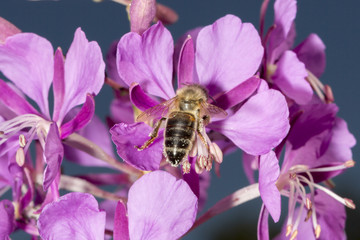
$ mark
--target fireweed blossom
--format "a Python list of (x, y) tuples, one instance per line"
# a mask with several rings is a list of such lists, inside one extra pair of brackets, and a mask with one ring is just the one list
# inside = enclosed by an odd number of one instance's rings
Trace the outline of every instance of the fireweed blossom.
[[(44, 160), (47, 164), (44, 174), (43, 184), (44, 190), (47, 190), (59, 172), (63, 154), (63, 147), (61, 141), (72, 133), (84, 127), (92, 118), (94, 111), (94, 100), (92, 94), (98, 94), (104, 82), (104, 64), (100, 48), (96, 42), (89, 42), (79, 27), (75, 33), (73, 41), (66, 56), (66, 62), (59, 47), (54, 54), (51, 44), (44, 38), (32, 33), (20, 33), (7, 37), (4, 42), (0, 44), (0, 71), (16, 86), (16, 90), (4, 81), (0, 79), (0, 101), (8, 110), (1, 113), (7, 116), (14, 116), (0, 123), (0, 145), (4, 143), (13, 137), (18, 138), (19, 143), (16, 149), (20, 149), (20, 154), (15, 154), (20, 166), (24, 164), (26, 153), (32, 140), (38, 140), (44, 151)], [(80, 104), (84, 105), (75, 117), (64, 123), (64, 118), (71, 109)], [(53, 87), (54, 103), (54, 110), (51, 118), (49, 111), (48, 97), (51, 83)], [(39, 111), (26, 101), (22, 93), (31, 99), (37, 104)]]
[[(288, 215), (286, 223), (286, 234), (282, 234), (291, 239), (295, 239), (305, 224), (307, 233), (300, 233), (318, 239), (322, 235), (327, 236), (336, 236), (344, 234), (344, 222), (345, 216), (343, 205), (355, 209), (354, 203), (349, 199), (340, 197), (329, 189), (319, 184), (341, 173), (355, 164), (352, 158), (351, 148), (355, 145), (356, 140), (348, 130), (346, 122), (336, 116), (338, 109), (335, 104), (324, 104), (318, 100), (301, 108), (302, 114), (292, 127), (286, 142), (284, 159), (280, 170), (278, 160), (274, 152), (259, 157), (259, 190), (264, 203), (259, 219), (258, 234), (258, 239), (268, 239), (268, 227), (267, 220), (269, 212), (276, 222), (280, 215), (280, 193), (289, 198)], [(328, 200), (334, 208), (325, 208)], [(338, 226), (335, 219), (343, 228), (332, 227), (332, 223)], [(306, 218), (303, 217), (303, 211), (306, 211)], [(333, 200), (341, 204), (332, 204)], [(296, 212), (296, 205), (300, 206)], [(337, 219), (339, 215), (343, 216)]]
[[(322, 92), (326, 92), (329, 88), (323, 85), (318, 79), (324, 71), (326, 62), (325, 57), (325, 45), (316, 33), (311, 34), (302, 42), (294, 48), (292, 48), (295, 37), (295, 26), (294, 22), (297, 10), (297, 4), (296, 0), (277, 0), (274, 4), (274, 23), (265, 36), (262, 36), (262, 41), (265, 48), (265, 56), (263, 64), (261, 77), (267, 80), (274, 87), (281, 90), (288, 99), (302, 105), (309, 103), (312, 98), (314, 89), (319, 96), (324, 100), (326, 96)], [(260, 28), (263, 29), (265, 17), (268, 1), (264, 1)]]
[[(228, 15), (216, 21), (213, 25), (204, 27), (199, 33), (196, 40), (196, 51), (194, 51), (194, 42), (190, 36), (183, 45), (179, 58), (178, 71), (178, 88), (191, 84), (198, 84), (206, 88), (210, 96), (214, 96), (218, 106), (224, 109), (229, 109), (229, 116), (223, 120), (215, 119), (206, 127), (224, 135), (245, 151), (254, 154), (263, 154), (268, 152), (279, 143), (286, 134), (289, 128), (288, 119), (288, 111), (284, 97), (278, 91), (269, 90), (254, 94), (261, 80), (254, 76), (261, 62), (263, 51), (258, 33), (250, 23), (242, 23), (240, 19), (232, 15)], [(117, 64), (119, 75), (130, 88), (130, 97), (133, 104), (142, 111), (159, 104), (158, 100), (148, 95), (157, 97), (163, 101), (175, 97), (172, 77), (173, 71), (173, 55), (174, 49), (171, 33), (159, 22), (140, 35), (136, 33), (129, 33), (123, 36), (119, 42), (117, 56)], [(139, 152), (134, 146), (140, 146), (148, 139), (148, 135), (152, 130), (150, 126), (142, 122), (131, 124), (119, 123), (111, 129), (112, 138), (117, 147), (118, 154), (128, 163), (142, 170), (157, 170), (163, 157), (163, 141), (162, 130), (151, 146)], [(217, 162), (222, 162), (222, 154), (220, 148), (209, 139), (204, 128), (203, 133), (210, 148), (210, 154), (200, 140), (196, 142), (197, 148), (196, 159), (200, 167), (210, 170), (211, 166), (211, 155), (214, 155)], [(235, 110), (231, 108), (242, 102), (244, 104)]]

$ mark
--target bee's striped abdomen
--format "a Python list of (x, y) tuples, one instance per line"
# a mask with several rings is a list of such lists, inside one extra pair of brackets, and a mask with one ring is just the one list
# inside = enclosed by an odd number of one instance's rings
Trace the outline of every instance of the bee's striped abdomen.
[(195, 135), (196, 124), (196, 120), (193, 114), (186, 112), (172, 112), (167, 121), (165, 133), (164, 151), (168, 161), (174, 166), (179, 165), (183, 159), (187, 156), (192, 147)]

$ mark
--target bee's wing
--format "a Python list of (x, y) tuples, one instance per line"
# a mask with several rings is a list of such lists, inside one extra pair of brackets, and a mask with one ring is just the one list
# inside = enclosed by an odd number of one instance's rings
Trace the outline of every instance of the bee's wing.
[(169, 109), (172, 109), (173, 108), (176, 101), (176, 97), (159, 104), (154, 106), (154, 107), (148, 109), (143, 112), (136, 118), (136, 122), (146, 122), (159, 119), (166, 116), (169, 111)]
[(216, 106), (206, 102), (201, 102), (201, 113), (202, 115), (206, 115), (212, 118), (226, 118), (228, 114), (227, 113), (226, 111)]

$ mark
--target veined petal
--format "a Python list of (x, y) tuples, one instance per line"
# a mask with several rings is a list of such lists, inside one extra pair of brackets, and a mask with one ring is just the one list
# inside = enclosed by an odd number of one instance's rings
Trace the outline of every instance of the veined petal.
[(195, 220), (197, 209), (197, 198), (185, 181), (177, 179), (169, 173), (162, 171), (156, 171), (147, 174), (142, 177), (133, 184), (129, 191), (128, 200), (128, 205), (129, 227), (130, 239), (154, 239), (159, 240), (178, 239), (189, 230)]
[(271, 77), (273, 81), (280, 89), (285, 95), (292, 99), (297, 103), (302, 105), (310, 102), (313, 95), (313, 91), (309, 83), (305, 79), (308, 75), (304, 64), (297, 58), (295, 53), (291, 51), (287, 51), (282, 54), (280, 59), (277, 64), (277, 68), (273, 76)]
[(66, 56), (65, 67), (65, 98), (59, 116), (60, 123), (65, 116), (72, 108), (85, 102), (87, 94), (93, 94), (97, 95), (104, 83), (105, 75), (105, 64), (102, 58), (101, 50), (98, 44), (94, 41), (90, 42), (87, 39), (84, 32), (79, 27), (75, 33), (73, 41)]
[(177, 71), (178, 75), (178, 87), (180, 88), (184, 86), (184, 84), (189, 85), (193, 83), (194, 73), (194, 67), (195, 67), (194, 63), (195, 59), (194, 44), (192, 39), (190, 35), (189, 35), (183, 44), (182, 48), (181, 48), (179, 56), (178, 69)]
[(231, 140), (240, 148), (249, 154), (254, 155), (261, 155), (269, 152), (273, 148), (279, 144), (289, 131), (289, 127), (288, 117), (289, 113), (286, 101), (284, 97), (280, 92), (271, 89), (260, 92), (252, 97), (236, 112), (223, 121), (214, 122), (208, 125), (208, 127), (223, 134)]
[(218, 93), (228, 91), (249, 78), (254, 75), (260, 65), (263, 54), (263, 49), (259, 35), (253, 25), (249, 23), (242, 23), (238, 17), (231, 15), (227, 15), (221, 18), (211, 25), (205, 27), (198, 33), (196, 48), (196, 68), (200, 83), (208, 89), (210, 95), (214, 96)]
[(98, 204), (96, 200), (92, 195), (85, 193), (79, 193), (73, 192), (60, 197), (60, 199), (45, 206), (38, 220), (38, 227), (41, 238), (49, 240), (66, 240), (70, 239), (89, 240), (95, 240), (104, 239), (105, 223), (105, 212), (99, 210)]
[(313, 33), (312, 33), (301, 43), (293, 50), (296, 53), (299, 60), (305, 64), (306, 68), (316, 76), (319, 77), (321, 76), (325, 69), (326, 64), (325, 45), (318, 35)]
[(14, 35), (21, 32), (21, 30), (19, 29), (14, 25), (5, 19), (1, 17), (0, 18), (0, 44), (4, 43), (7, 37)]
[(49, 187), (56, 177), (60, 170), (61, 163), (64, 155), (64, 151), (62, 143), (59, 134), (58, 128), (56, 124), (57, 123), (52, 123), (50, 126), (48, 134), (46, 138), (44, 151), (45, 161), (47, 165), (44, 172), (43, 187), (45, 192)]
[(12, 232), (14, 229), (14, 221), (15, 223), (14, 214), (14, 207), (11, 201), (7, 200), (2, 200), (0, 203), (0, 238), (6, 240), (6, 239), (10, 239), (9, 236)]
[(61, 126), (61, 139), (63, 139), (70, 135), (70, 134), (83, 128), (90, 122), (94, 114), (95, 110), (95, 103), (94, 99), (92, 95), (88, 94), (86, 97), (86, 101), (80, 110), (75, 117)]
[(278, 222), (281, 212), (281, 197), (280, 193), (275, 184), (278, 178), (280, 173), (280, 169), (279, 164), (274, 152), (270, 151), (269, 153), (260, 156), (259, 161), (259, 189), (261, 197), (267, 209), (270, 213), (274, 221), (274, 222)]
[(173, 69), (172, 58), (174, 49), (172, 37), (169, 31), (163, 26), (160, 21), (152, 26), (141, 35), (132, 32), (124, 35), (120, 40), (118, 44), (117, 59), (117, 66), (119, 75), (130, 87), (133, 82), (138, 82), (146, 92), (152, 95), (158, 96), (164, 99), (171, 99), (175, 94), (172, 84), (172, 75)]
[[(87, 126), (78, 130), (77, 133), (93, 142), (104, 150), (108, 154), (114, 157), (112, 145), (109, 135), (108, 129), (100, 119), (95, 115), (89, 122)], [(67, 145), (64, 145), (65, 157), (69, 160), (85, 166), (96, 166), (111, 167), (109, 164), (94, 157), (85, 152), (71, 147)]]
[(29, 97), (37, 103), (41, 111), (45, 116), (49, 117), (48, 96), (49, 89), (53, 79), (54, 66), (53, 49), (49, 41), (33, 33), (20, 33), (7, 38), (5, 43), (0, 45), (0, 71), (10, 80), (23, 92)]
[(113, 126), (110, 130), (112, 141), (116, 144), (117, 152), (122, 159), (129, 164), (141, 170), (146, 171), (153, 171), (159, 169), (160, 163), (162, 159), (163, 147), (163, 139), (162, 132), (159, 132), (159, 137), (147, 148), (139, 152), (134, 146), (141, 146), (149, 139), (149, 135), (152, 131), (152, 128), (144, 123), (139, 123), (130, 124), (120, 123)]
[(2, 103), (8, 108), (15, 113), (19, 115), (26, 114), (38, 114), (38, 112), (21, 96), (14, 91), (7, 83), (0, 79), (0, 93), (1, 91), (0, 98), (0, 102)]
[(160, 103), (156, 101), (149, 97), (143, 90), (140, 85), (136, 83), (132, 83), (129, 90), (129, 93), (131, 101), (136, 107), (143, 111), (156, 105)]

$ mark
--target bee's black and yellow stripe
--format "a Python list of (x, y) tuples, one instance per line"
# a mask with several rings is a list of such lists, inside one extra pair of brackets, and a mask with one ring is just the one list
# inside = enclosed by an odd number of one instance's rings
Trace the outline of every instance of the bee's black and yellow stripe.
[(165, 153), (169, 162), (174, 166), (178, 166), (181, 162), (188, 154), (192, 147), (195, 136), (196, 124), (196, 120), (194, 115), (190, 113), (186, 112), (176, 111), (177, 112), (172, 112), (168, 118), (165, 130), (165, 138), (164, 147)]

